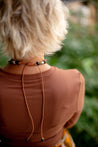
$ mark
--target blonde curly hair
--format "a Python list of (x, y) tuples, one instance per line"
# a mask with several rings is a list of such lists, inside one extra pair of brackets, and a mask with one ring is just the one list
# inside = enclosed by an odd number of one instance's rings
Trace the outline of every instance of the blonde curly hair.
[(67, 7), (65, 6), (61, 0), (0, 0), (0, 39), (2, 43), (2, 53), (7, 56), (11, 58), (19, 60), (22, 59), (26, 59), (31, 58), (35, 56), (40, 56), (41, 53), (45, 53), (43, 54), (46, 55), (52, 54), (61, 49), (63, 44), (62, 42), (65, 38), (65, 36), (67, 33), (67, 27), (68, 25), (66, 19), (67, 19), (68, 11)]

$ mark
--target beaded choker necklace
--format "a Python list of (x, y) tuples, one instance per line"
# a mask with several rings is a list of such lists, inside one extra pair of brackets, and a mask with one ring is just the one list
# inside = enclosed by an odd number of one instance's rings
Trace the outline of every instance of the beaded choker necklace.
[(24, 66), (22, 72), (22, 79), (21, 77), (22, 83), (21, 81), (22, 86), (22, 90), (26, 106), (29, 117), (31, 121), (32, 127), (31, 133), (29, 135), (25, 140), (26, 141), (30, 140), (30, 139), (32, 136), (34, 132), (34, 121), (30, 110), (28, 100), (26, 96), (25, 88), (24, 79), (24, 70), (26, 66), (26, 65), (31, 66), (37, 66), (40, 72), (41, 76), (42, 90), (41, 89), (42, 93), (42, 113), (41, 118), (42, 116), (41, 121), (41, 142), (44, 142), (45, 138), (44, 137), (43, 130), (44, 116), (45, 102), (45, 95), (44, 84), (44, 80), (42, 72), (39, 65), (43, 65), (43, 64), (47, 63), (46, 59), (39, 62), (34, 62), (36, 63), (31, 62), (27, 63), (22, 63), (24, 62), (20, 61), (17, 60), (12, 59), (7, 62), (10, 64), (16, 65), (15, 64), (17, 65), (24, 64)]
[(24, 62), (20, 61), (17, 60), (12, 59), (7, 62), (10, 64), (15, 64), (20, 65), (21, 64), (30, 65), (28, 66), (32, 65), (30, 66), (42, 65), (48, 62), (47, 61), (46, 59), (45, 59), (39, 62), (34, 62), (36, 63), (31, 62), (27, 63), (22, 63)]

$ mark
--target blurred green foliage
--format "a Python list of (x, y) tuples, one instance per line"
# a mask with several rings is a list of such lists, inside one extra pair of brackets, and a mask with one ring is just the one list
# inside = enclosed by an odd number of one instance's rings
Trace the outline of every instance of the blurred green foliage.
[(2, 45), (0, 41), (0, 66), (5, 66), (6, 65), (8, 61), (8, 57), (7, 57), (3, 55), (2, 56), (2, 52), (1, 48), (2, 50)]
[[(69, 130), (71, 133), (76, 144), (76, 147), (97, 147), (98, 145), (98, 33), (97, 35), (98, 30), (98, 26), (95, 26), (95, 28), (92, 32), (92, 29), (88, 27), (82, 27), (78, 25), (75, 25), (69, 24), (69, 32), (66, 39), (62, 42), (64, 43), (61, 51), (58, 52), (51, 56), (46, 56), (46, 58), (49, 64), (53, 66), (56, 66), (60, 68), (66, 69), (75, 68), (79, 70), (83, 75), (85, 79), (85, 97), (84, 108), (82, 113), (78, 121), (74, 127)], [(0, 54), (0, 66), (5, 66), (7, 63), (8, 59)]]

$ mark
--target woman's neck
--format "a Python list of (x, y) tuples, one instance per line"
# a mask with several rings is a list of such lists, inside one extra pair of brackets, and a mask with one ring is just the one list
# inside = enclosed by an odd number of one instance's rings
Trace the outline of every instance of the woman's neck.
[[(7, 64), (6, 66), (2, 68), (3, 70), (11, 73), (21, 74), (24, 64), (19, 65), (15, 65)], [(26, 74), (32, 74), (40, 72), (39, 71), (37, 67), (35, 66), (26, 66), (25, 73)], [(44, 56), (40, 56), (42, 57), (35, 57), (31, 59), (25, 60), (20, 60), (25, 63), (33, 62), (34, 63), (42, 61), (44, 58)], [(42, 71), (46, 71), (46, 70), (50, 69), (51, 66), (46, 63), (46, 64), (40, 66), (40, 67)]]
[(34, 62), (32, 63), (34, 63), (44, 60), (44, 55), (39, 56), (41, 57), (34, 57), (30, 59), (31, 58), (27, 59), (24, 59), (20, 60), (24, 63)]

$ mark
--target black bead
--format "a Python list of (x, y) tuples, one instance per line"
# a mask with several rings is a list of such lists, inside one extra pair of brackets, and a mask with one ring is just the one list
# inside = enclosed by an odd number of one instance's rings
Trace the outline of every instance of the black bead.
[(14, 62), (18, 65), (19, 65), (19, 61)]
[(13, 61), (9, 61), (10, 64), (13, 64)]
[(28, 140), (26, 137), (25, 141), (27, 142)]
[(44, 62), (45, 63), (46, 63), (45, 59)]
[(45, 142), (43, 141), (45, 140), (42, 136), (41, 141), (41, 142)]
[(35, 63), (38, 65), (40, 65), (40, 63), (38, 62)]
[(9, 63), (12, 64), (13, 64), (13, 59), (9, 60)]

